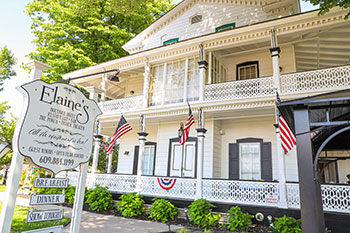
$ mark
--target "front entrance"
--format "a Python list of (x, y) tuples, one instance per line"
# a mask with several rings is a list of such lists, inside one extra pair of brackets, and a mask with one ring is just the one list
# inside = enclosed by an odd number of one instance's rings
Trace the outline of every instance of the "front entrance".
[(170, 139), (170, 153), (168, 175), (175, 177), (186, 177), (191, 178), (195, 177), (196, 163), (196, 146), (197, 142), (196, 138), (189, 138), (187, 142), (183, 145), (181, 145), (178, 139)]

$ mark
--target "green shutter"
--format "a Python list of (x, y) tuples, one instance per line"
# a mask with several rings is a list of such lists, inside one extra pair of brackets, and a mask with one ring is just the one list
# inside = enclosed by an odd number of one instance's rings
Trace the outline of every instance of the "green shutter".
[(163, 45), (167, 45), (175, 43), (179, 41), (179, 38), (174, 38), (169, 40), (168, 40), (164, 42), (163, 41)]
[(226, 24), (218, 27), (214, 30), (216, 30), (216, 32), (218, 32), (231, 29), (235, 28), (235, 23), (229, 23), (231, 24)]

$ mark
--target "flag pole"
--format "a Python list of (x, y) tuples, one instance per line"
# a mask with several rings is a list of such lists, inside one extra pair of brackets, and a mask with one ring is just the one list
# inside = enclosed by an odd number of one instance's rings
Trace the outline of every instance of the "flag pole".
[(280, 51), (281, 51), (277, 44), (277, 38), (274, 30), (272, 27), (271, 32), (271, 46), (270, 50), (272, 59), (273, 71), (273, 76), (275, 93), (276, 97), (275, 112), (275, 124), (276, 132), (277, 152), (279, 172), (278, 171), (279, 190), (279, 194), (280, 194), (278, 206), (280, 208), (288, 208), (286, 190), (286, 185), (285, 162), (285, 156), (282, 148), (281, 141), (279, 123), (279, 111), (277, 107), (277, 102), (279, 98), (278, 94), (280, 93), (280, 68), (279, 63)]

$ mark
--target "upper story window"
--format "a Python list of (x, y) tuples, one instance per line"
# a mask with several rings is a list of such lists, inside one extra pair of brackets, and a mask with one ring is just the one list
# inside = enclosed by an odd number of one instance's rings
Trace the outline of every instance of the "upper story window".
[(190, 19), (190, 23), (192, 24), (194, 24), (198, 23), (202, 21), (202, 15), (194, 15), (196, 16), (192, 16)]
[(249, 79), (258, 78), (259, 76), (259, 65), (258, 61), (250, 61), (252, 62), (247, 62), (239, 64), (238, 64), (236, 68), (237, 72), (237, 80), (245, 80)]
[(214, 30), (217, 32), (219, 32), (235, 28), (235, 26), (236, 28), (235, 23), (229, 23), (231, 24), (226, 24), (218, 27)]
[(199, 58), (197, 57), (195, 58), (183, 59), (155, 66), (152, 67), (150, 83), (149, 90), (149, 106), (154, 106), (166, 104), (170, 104), (181, 103), (185, 101), (195, 101), (199, 100), (199, 71), (198, 64)]
[(168, 45), (176, 43), (179, 41), (179, 38), (172, 38), (174, 39), (170, 39), (163, 42), (163, 45)]

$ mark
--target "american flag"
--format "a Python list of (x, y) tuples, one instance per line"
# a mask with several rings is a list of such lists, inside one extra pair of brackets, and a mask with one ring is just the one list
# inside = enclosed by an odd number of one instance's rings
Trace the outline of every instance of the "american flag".
[(122, 115), (120, 119), (119, 123), (115, 132), (112, 137), (111, 141), (107, 149), (107, 153), (113, 152), (112, 151), (113, 147), (116, 140), (126, 133), (132, 130), (131, 126), (128, 124), (123, 115)]
[[(295, 145), (296, 145), (296, 141), (295, 137), (293, 133), (289, 127), (283, 116), (278, 112), (279, 115), (278, 118), (279, 123), (278, 121), (280, 131), (281, 145), (286, 154), (287, 153), (291, 150), (292, 150)], [(276, 94), (277, 103), (280, 103), (281, 100), (280, 99), (278, 92)]]
[(189, 136), (189, 132), (190, 128), (194, 123), (194, 118), (189, 104), (188, 103), (189, 109), (189, 115), (187, 119), (186, 123), (183, 130), (183, 133), (180, 139), (180, 143), (181, 145), (185, 144), (185, 143), (187, 140)]

